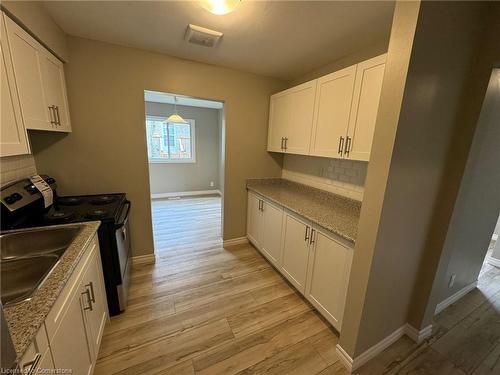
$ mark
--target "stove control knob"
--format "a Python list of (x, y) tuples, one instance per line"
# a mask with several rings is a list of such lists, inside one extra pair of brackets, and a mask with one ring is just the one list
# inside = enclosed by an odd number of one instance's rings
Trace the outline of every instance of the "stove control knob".
[(10, 205), (11, 204), (15, 203), (16, 199), (11, 196), (7, 196), (4, 200), (6, 203)]
[(11, 197), (15, 200), (13, 201), (18, 201), (22, 199), (23, 198), (21, 194), (17, 193), (12, 194)]

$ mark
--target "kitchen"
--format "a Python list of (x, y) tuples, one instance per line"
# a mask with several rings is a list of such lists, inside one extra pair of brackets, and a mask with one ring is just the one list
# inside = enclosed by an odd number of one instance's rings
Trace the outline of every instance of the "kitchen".
[[(447, 147), (462, 86), (446, 85), (447, 79), (466, 84), (472, 51), (494, 39), (494, 4), (456, 6), (457, 17), (450, 16), (447, 7), (425, 3), (314, 3), (255, 3), (242, 1), (227, 15), (213, 15), (196, 2), (117, 3), (55, 2), (2, 2), (2, 55), (12, 105), (10, 134), (17, 134), (17, 140), (4, 147), (4, 104), (2, 100), (2, 184), (21, 180), (20, 191), (2, 192), (2, 209), (9, 204), (6, 199), (17, 193), (11, 204), (24, 204), (27, 188), (58, 193), (50, 209), (41, 192), (34, 191), (40, 210), (32, 210), (32, 221), (45, 220), (45, 208), (60, 214), (60, 198), (84, 200), (66, 209), (76, 215), (77, 231), (51, 274), (28, 302), (4, 307), (11, 331), (14, 311), (23, 307), (36, 314), (27, 304), (45, 299), (41, 321), (27, 315), (16, 322), (31, 329), (13, 337), (21, 364), (39, 358), (37, 365), (71, 368), (77, 373), (135, 371), (151, 361), (150, 368), (178, 373), (217, 372), (216, 347), (227, 348), (228, 368), (217, 373), (231, 373), (231, 347), (247, 339), (260, 323), (268, 329), (279, 323), (290, 336), (301, 331), (285, 323), (302, 315), (288, 315), (285, 306), (266, 321), (261, 315), (246, 324), (245, 308), (262, 313), (283, 293), (306, 317), (328, 343), (326, 361), (315, 348), (303, 373), (316, 373), (328, 367), (354, 370), (405, 334), (420, 341), (427, 332), (417, 319), (406, 325), (415, 281), (421, 277), (417, 266), (425, 256), (417, 228), (423, 228), (438, 191), (435, 170), (446, 170), (446, 154), (437, 152)], [(225, 162), (222, 245), (219, 250), (202, 249), (234, 265), (250, 258), (258, 272), (241, 279), (224, 271), (211, 288), (200, 285), (209, 275), (193, 275), (182, 291), (169, 269), (158, 284), (152, 278), (168, 268), (169, 259), (155, 259), (144, 126), (144, 89), (225, 101)], [(269, 51), (257, 50), (252, 34), (244, 36), (255, 52), (246, 54), (244, 40), (232, 40), (229, 23), (262, 16), (270, 30), (281, 13), (298, 20), (306, 10), (316, 17), (350, 18), (353, 27), (373, 27), (352, 37), (352, 46), (340, 46), (329, 54), (318, 48), (295, 56), (296, 64), (284, 64), (291, 56), (275, 56), (258, 62)], [(215, 50), (202, 46), (179, 47), (177, 52), (164, 52), (160, 43), (181, 43), (189, 22), (225, 32)], [(140, 45), (140, 30), (156, 14), (178, 14), (177, 21), (169, 19), (178, 38), (159, 37), (149, 45)], [(84, 308), (79, 331), (89, 354), (84, 357), (60, 355), (77, 343), (63, 328), (76, 328), (69, 312), (78, 307), (79, 297)], [(271, 347), (244, 360), (248, 367), (277, 357), (285, 362), (293, 346), (306, 343), (285, 340), (283, 346)], [(219, 288), (228, 285), (253, 296), (250, 301), (240, 298), (232, 308), (242, 307), (241, 317), (224, 310)], [(112, 195), (115, 211), (96, 229), (95, 217), (74, 207), (100, 210), (91, 200)], [(129, 303), (142, 298), (141, 304), (116, 316), (110, 302), (119, 303), (126, 279), (131, 279)], [(469, 94), (480, 98), (494, 58), (481, 51), (485, 63)], [(433, 129), (435, 136), (425, 150), (423, 138), (403, 132), (403, 120), (412, 131), (426, 133), (447, 109), (446, 124)], [(421, 195), (428, 200), (413, 208), (414, 220), (388, 216), (402, 210), (401, 201)], [(406, 174), (397, 163), (413, 166), (418, 155), (415, 179), (426, 181), (411, 191), (412, 181), (396, 182)], [(239, 59), (233, 65), (216, 54), (232, 42)], [(438, 116), (426, 100), (442, 87), (442, 112)], [(457, 67), (448, 78), (441, 51), (448, 51)], [(413, 118), (427, 119), (430, 128), (410, 126), (407, 111), (413, 109)], [(308, 23), (321, 25), (322, 30), (307, 29), (307, 35), (323, 35), (331, 26), (310, 18)], [(206, 320), (193, 311), (211, 304), (215, 312)], [(169, 318), (172, 327), (155, 337), (147, 335), (148, 330), (166, 325)], [(120, 258), (119, 238), (129, 239), (129, 253)], [(436, 21), (447, 30), (464, 29), (459, 33), (444, 33), (437, 39)], [(107, 40), (89, 25), (108, 25)], [(418, 83), (426, 82), (423, 104), (418, 105)], [(279, 45), (282, 34), (269, 36), (269, 45)], [(415, 240), (402, 252), (405, 240), (400, 232)], [(392, 319), (388, 320), (381, 301), (391, 307)], [(129, 313), (141, 320), (136, 326), (126, 318)], [(474, 25), (485, 22), (482, 39)], [(465, 48), (452, 51), (451, 44), (464, 42)], [(157, 304), (143, 303), (146, 298), (161, 297)], [(60, 275), (56, 288), (50, 288), (52, 277)], [(419, 79), (421, 65), (427, 68), (425, 79)], [(426, 307), (427, 299), (414, 306), (415, 311)], [(39, 173), (38, 183), (23, 180)], [(458, 175), (448, 181), (453, 187), (460, 182)], [(255, 282), (265, 289), (250, 293)], [(195, 348), (186, 347), (186, 339), (193, 338)], [(29, 69), (29, 60), (44, 68)], [(418, 168), (432, 161), (434, 169)], [(47, 300), (41, 295), (48, 289), (52, 292)], [(394, 285), (393, 293), (379, 293)], [(123, 20), (113, 25), (110, 16)], [(110, 275), (116, 269), (114, 288)], [(42, 242), (27, 240), (32, 247)], [(107, 255), (114, 266), (105, 265)], [(2, 228), (7, 217), (2, 210)], [(476, 127), (469, 118), (468, 129)], [(458, 150), (467, 155), (468, 146)], [(168, 292), (160, 296), (155, 288)], [(282, 366), (276, 373), (288, 373)], [(38, 336), (42, 325), (46, 334)]]

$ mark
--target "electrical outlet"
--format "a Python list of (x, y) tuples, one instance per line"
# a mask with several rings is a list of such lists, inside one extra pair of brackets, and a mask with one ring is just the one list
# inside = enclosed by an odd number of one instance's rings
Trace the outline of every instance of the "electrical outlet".
[(210, 181), (210, 187), (214, 187), (214, 181)]
[(452, 274), (449, 281), (448, 287), (451, 288), (453, 287), (455, 282), (456, 276), (456, 274)]

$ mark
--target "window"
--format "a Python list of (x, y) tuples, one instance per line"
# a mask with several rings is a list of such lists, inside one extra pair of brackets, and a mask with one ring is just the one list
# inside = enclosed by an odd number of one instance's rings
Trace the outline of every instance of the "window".
[(146, 128), (148, 155), (149, 162), (164, 162), (168, 163), (187, 162), (195, 162), (195, 120), (186, 120), (188, 124), (169, 123), (162, 117), (146, 116)]

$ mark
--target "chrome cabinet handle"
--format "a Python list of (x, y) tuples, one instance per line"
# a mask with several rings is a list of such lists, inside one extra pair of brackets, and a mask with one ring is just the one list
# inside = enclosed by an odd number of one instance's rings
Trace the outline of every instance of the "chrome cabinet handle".
[(85, 287), (90, 287), (91, 301), (93, 303), (95, 303), (95, 297), (93, 285), (93, 282), (89, 282), (91, 283), (85, 285)]
[(339, 141), (338, 153), (342, 156), (344, 141), (344, 137), (340, 136)]
[(261, 211), (264, 212), (264, 202), (265, 201), (261, 200)]
[(287, 143), (288, 139), (286, 136), (284, 139), (284, 149), (287, 150)]
[(284, 148), (284, 144), (283, 146), (284, 142), (284, 137), (281, 137), (281, 147), (280, 145), (281, 149), (282, 151)]
[(314, 231), (316, 230), (312, 228), (311, 231), (310, 240), (310, 244), (314, 244), (315, 242), (315, 240), (314, 235), (316, 231)]
[(346, 138), (345, 149), (344, 154), (348, 156), (350, 151), (351, 144), (352, 138), (348, 136)]
[(86, 294), (87, 296), (87, 300), (88, 306), (87, 306), (82, 309), (86, 310), (93, 311), (92, 302), (89, 289), (85, 289), (87, 290), (81, 294), (83, 295)]
[[(37, 368), (42, 356), (40, 353), (37, 353), (34, 359), (31, 361), (24, 364), (22, 369), (24, 374), (31, 375), (35, 374), (35, 372), (37, 369)], [(26, 372), (26, 369), (29, 365), (29, 368)]]
[(49, 112), (50, 121), (51, 125), (57, 125), (55, 111), (55, 107), (53, 106), (48, 106)]
[(305, 241), (307, 242), (309, 239), (309, 226), (306, 226), (304, 240)]
[(60, 117), (59, 111), (59, 107), (57, 106), (55, 106), (55, 110), (57, 117), (56, 115), (57, 119), (57, 125), (61, 126)]

